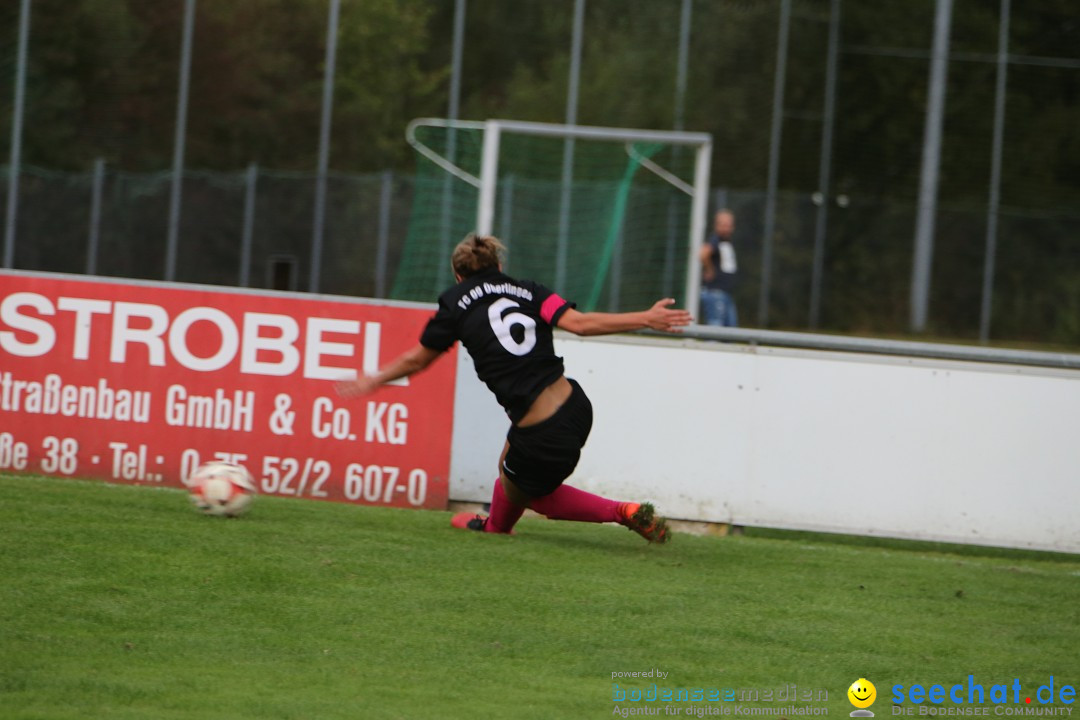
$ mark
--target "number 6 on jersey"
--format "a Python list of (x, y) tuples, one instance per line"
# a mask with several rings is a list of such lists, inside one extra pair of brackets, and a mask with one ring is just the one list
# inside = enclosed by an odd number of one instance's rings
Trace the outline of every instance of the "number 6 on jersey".
[[(501, 298), (490, 305), (488, 311), (489, 322), (496, 337), (505, 349), (516, 356), (523, 356), (529, 353), (534, 347), (536, 343), (536, 321), (532, 318), (517, 312), (511, 312), (503, 316), (503, 310), (514, 307), (520, 307), (519, 303), (509, 298)], [(522, 341), (518, 342), (513, 338), (512, 328), (515, 324), (524, 328)]]

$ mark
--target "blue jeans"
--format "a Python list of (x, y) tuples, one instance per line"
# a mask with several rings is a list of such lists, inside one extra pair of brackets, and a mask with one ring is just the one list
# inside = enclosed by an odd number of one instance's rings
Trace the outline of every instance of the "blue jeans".
[(733, 298), (727, 292), (717, 289), (703, 288), (700, 293), (702, 322), (707, 325), (735, 327), (738, 323), (737, 312)]

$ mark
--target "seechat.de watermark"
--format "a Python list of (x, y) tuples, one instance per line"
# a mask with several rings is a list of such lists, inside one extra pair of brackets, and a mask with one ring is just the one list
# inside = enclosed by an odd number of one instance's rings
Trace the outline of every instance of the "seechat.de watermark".
[(1070, 716), (1076, 699), (1076, 688), (1050, 676), (1049, 680), (1032, 691), (1023, 687), (1018, 677), (1007, 683), (987, 684), (977, 682), (973, 674), (964, 681), (949, 685), (941, 683), (929, 684), (894, 684), (891, 689), (892, 715), (1021, 716)]

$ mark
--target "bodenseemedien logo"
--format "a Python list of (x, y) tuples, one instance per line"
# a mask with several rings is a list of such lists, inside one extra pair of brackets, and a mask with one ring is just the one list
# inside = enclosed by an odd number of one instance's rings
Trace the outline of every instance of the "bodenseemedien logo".
[(858, 678), (849, 688), (847, 693), (849, 700), (856, 709), (850, 713), (850, 717), (874, 717), (874, 713), (867, 709), (873, 704), (876, 699), (876, 688), (871, 682), (864, 678)]

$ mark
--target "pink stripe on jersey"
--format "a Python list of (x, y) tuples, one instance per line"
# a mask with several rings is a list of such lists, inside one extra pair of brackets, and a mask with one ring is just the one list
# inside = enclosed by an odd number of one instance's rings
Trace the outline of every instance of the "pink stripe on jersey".
[(566, 304), (566, 301), (557, 294), (553, 293), (543, 303), (541, 307), (540, 312), (542, 319), (550, 325), (556, 312)]

